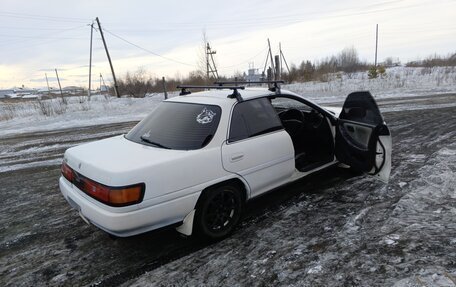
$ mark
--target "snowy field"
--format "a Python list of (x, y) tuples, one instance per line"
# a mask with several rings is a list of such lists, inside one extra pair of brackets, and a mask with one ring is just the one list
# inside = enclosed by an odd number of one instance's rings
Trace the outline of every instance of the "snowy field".
[(395, 67), (386, 69), (386, 76), (373, 79), (369, 79), (366, 72), (332, 74), (327, 82), (310, 82), (286, 85), (285, 88), (307, 97), (319, 103), (338, 102), (342, 102), (346, 95), (354, 91), (363, 90), (369, 90), (377, 99), (381, 99), (393, 97), (405, 97), (453, 92), (456, 90), (456, 67), (411, 68), (405, 67)]
[[(93, 96), (89, 102), (86, 97), (74, 97), (68, 98), (68, 104), (64, 106), (59, 98), (41, 101), (41, 106), (37, 100), (23, 101), (16, 103), (0, 101), (0, 136), (36, 131), (46, 131), (74, 127), (78, 127), (140, 120), (152, 111), (156, 105), (164, 99), (163, 94), (156, 94), (143, 98), (121, 98), (98, 96)], [(414, 68), (397, 67), (387, 69), (384, 78), (368, 79), (366, 72), (361, 72), (349, 74), (332, 74), (327, 82), (313, 82), (285, 85), (284, 88), (302, 95), (309, 99), (322, 104), (342, 103), (347, 95), (351, 92), (359, 90), (369, 90), (378, 99), (398, 97), (410, 97), (434, 94), (450, 93), (456, 91), (456, 67)], [(178, 92), (170, 93), (170, 97), (178, 96)], [(43, 115), (43, 108), (47, 111), (48, 116)]]
[(45, 100), (41, 101), (44, 108), (50, 115), (44, 116), (39, 102), (35, 100), (15, 103), (0, 101), (0, 119), (2, 119), (2, 114), (4, 120), (0, 120), (0, 136), (37, 131), (47, 131), (75, 127), (90, 126), (102, 124), (132, 121), (139, 121), (151, 112), (159, 102), (161, 102), (164, 98), (163, 94), (157, 94), (142, 98), (124, 98), (106, 97), (99, 95), (92, 96), (89, 102), (86, 97), (70, 97), (66, 98), (68, 103), (63, 105), (60, 98)]

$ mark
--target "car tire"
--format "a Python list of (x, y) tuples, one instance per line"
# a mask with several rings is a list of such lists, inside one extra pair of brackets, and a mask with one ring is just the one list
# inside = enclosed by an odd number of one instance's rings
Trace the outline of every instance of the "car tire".
[(195, 216), (195, 233), (201, 237), (212, 240), (216, 240), (221, 239), (229, 235), (234, 229), (240, 220), (243, 207), (243, 201), (241, 193), (239, 189), (232, 185), (222, 185), (205, 191), (202, 195), (198, 203)]

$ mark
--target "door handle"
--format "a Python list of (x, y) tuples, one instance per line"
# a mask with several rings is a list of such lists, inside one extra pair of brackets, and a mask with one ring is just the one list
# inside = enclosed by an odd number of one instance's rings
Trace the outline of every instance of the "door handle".
[(232, 162), (236, 162), (242, 160), (244, 156), (243, 154), (233, 154), (232, 156), (231, 154), (230, 161)]

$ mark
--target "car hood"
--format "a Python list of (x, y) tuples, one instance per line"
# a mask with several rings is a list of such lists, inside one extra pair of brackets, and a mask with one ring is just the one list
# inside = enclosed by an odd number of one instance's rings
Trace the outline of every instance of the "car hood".
[(156, 166), (185, 156), (189, 152), (180, 150), (171, 150), (139, 144), (126, 139), (123, 135), (84, 144), (70, 148), (65, 152), (64, 159), (71, 168), (85, 176), (100, 183), (111, 186), (119, 186), (137, 183), (144, 181), (144, 170), (148, 169), (152, 166)]

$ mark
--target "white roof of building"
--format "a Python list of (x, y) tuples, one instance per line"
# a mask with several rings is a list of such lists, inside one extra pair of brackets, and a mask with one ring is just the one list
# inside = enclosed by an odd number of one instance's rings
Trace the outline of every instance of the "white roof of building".
[(30, 94), (22, 96), (23, 99), (35, 99), (40, 97), (39, 95), (33, 94)]

